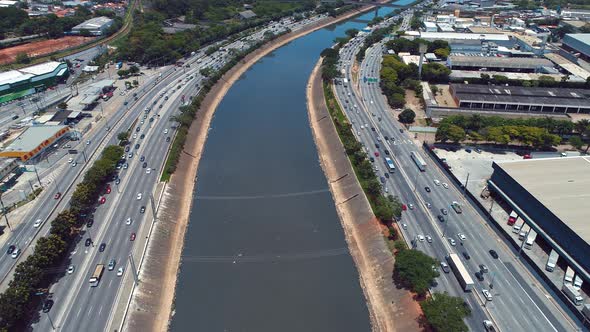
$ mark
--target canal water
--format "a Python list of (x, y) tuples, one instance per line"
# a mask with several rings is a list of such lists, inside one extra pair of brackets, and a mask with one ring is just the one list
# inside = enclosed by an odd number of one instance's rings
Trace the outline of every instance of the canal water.
[[(309, 76), (322, 50), (330, 45), (349, 28), (363, 29), (365, 24), (346, 22), (320, 30), (296, 40), (266, 56), (248, 70), (229, 91), (217, 109), (201, 161), (189, 226), (187, 231), (171, 329), (179, 331), (370, 331), (369, 313), (359, 282), (358, 274), (348, 250), (326, 179), (320, 166), (308, 121), (305, 91)], [(370, 21), (375, 15), (374, 11), (357, 18)], [(381, 8), (379, 15), (390, 13), (393, 8)]]

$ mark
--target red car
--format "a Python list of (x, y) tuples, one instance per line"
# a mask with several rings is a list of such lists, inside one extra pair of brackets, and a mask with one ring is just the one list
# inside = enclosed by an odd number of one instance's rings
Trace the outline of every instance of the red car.
[(407, 206), (404, 204), (402, 204), (402, 210), (405, 211), (407, 210)]
[(105, 190), (106, 194), (110, 194), (111, 193), (111, 189), (110, 185), (107, 185), (106, 189)]
[(136, 233), (131, 233), (130, 240), (130, 241), (134, 241), (136, 237)]
[(525, 154), (523, 157), (523, 159), (532, 159), (531, 155), (529, 154)]
[(376, 152), (374, 153), (375, 157), (379, 157), (379, 152)]
[(99, 199), (99, 203), (102, 204), (104, 204), (106, 202), (106, 198), (103, 196)]
[(54, 195), (54, 199), (57, 200), (61, 197), (61, 193), (59, 192), (58, 192)]

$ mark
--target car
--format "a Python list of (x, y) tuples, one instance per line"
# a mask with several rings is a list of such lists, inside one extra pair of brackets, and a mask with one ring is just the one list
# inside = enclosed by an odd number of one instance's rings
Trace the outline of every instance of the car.
[(125, 222), (127, 225), (131, 225), (132, 223), (132, 218), (128, 217), (130, 218), (127, 218)]
[(433, 241), (432, 237), (428, 235), (426, 235), (425, 238), (428, 243), (432, 243)]
[(490, 255), (495, 259), (499, 259), (497, 258), (499, 257), (496, 251), (494, 250), (489, 250)]
[(407, 210), (407, 205), (406, 204), (402, 204), (402, 210), (405, 211)]
[(407, 229), (407, 224), (406, 223), (402, 223), (402, 227), (403, 229)]
[(109, 262), (108, 266), (108, 270), (111, 271), (115, 268), (116, 262), (116, 260), (115, 259), (111, 259)]
[(124, 272), (124, 268), (123, 267), (119, 267), (117, 271), (117, 276), (121, 277), (122, 276)]
[(142, 168), (146, 168), (147, 166), (147, 162), (145, 162), (142, 164)]
[(440, 263), (441, 268), (445, 273), (449, 273), (450, 272), (450, 268), (449, 268), (448, 264), (442, 261)]
[(481, 291), (483, 295), (487, 301), (492, 301), (492, 296), (490, 292), (486, 289), (482, 289), (482, 291)]
[(390, 177), (389, 173), (384, 173), (385, 178), (390, 178)]
[(136, 238), (136, 233), (131, 233), (130, 237), (130, 241), (134, 241)]
[(464, 234), (460, 233), (457, 234), (457, 235), (461, 241), (465, 241), (466, 240), (466, 236)]
[(146, 174), (150, 174), (151, 172), (151, 168), (147, 168), (146, 170)]
[(10, 245), (7, 250), (7, 254), (12, 254), (16, 248), (16, 246), (14, 245)]
[(400, 128), (399, 130), (401, 134), (402, 132), (403, 134), (404, 130)]
[(431, 191), (430, 187), (426, 186), (425, 188), (424, 186), (425, 191), (429, 193), (431, 192)]
[(426, 205), (427, 208), (430, 209), (432, 205), (430, 205), (432, 204), (427, 202)]
[(89, 145), (91, 144), (91, 141), (89, 140), (87, 140), (86, 144)]
[(118, 178), (115, 180), (115, 184), (118, 185), (120, 184), (121, 180), (122, 179)]
[(446, 189), (450, 188), (449, 187), (447, 183), (442, 183), (442, 186)]
[(166, 142), (170, 142), (171, 138), (169, 137), (167, 137), (166, 140)]
[(139, 149), (140, 145), (141, 144), (136, 144), (135, 147), (135, 149)]
[[(141, 134), (140, 137), (140, 139), (144, 139), (145, 138), (145, 134)], [(137, 148), (136, 147), (136, 149), (137, 149)]]
[(68, 163), (72, 163), (73, 162), (73, 158), (71, 156), (68, 160)]
[(133, 152), (130, 152), (128, 155), (128, 157), (130, 160), (133, 156), (134, 155)]
[(370, 162), (374, 162), (376, 160), (372, 157), (368, 158), (370, 159)]
[(137, 137), (137, 135), (135, 132), (132, 137), (134, 139), (138, 138)]
[(61, 193), (59, 192), (58, 192), (54, 195), (54, 199), (57, 200), (61, 197)]
[(371, 130), (374, 132), (377, 130), (373, 127), (371, 127)]
[(142, 155), (140, 158), (140, 162), (144, 162), (145, 160), (145, 156)]
[(475, 277), (480, 281), (484, 281), (484, 277), (482, 273), (478, 271), (479, 272), (475, 272)]
[(441, 208), (440, 210), (443, 215), (448, 215), (448, 210), (444, 209), (446, 208)]
[(456, 241), (452, 238), (449, 238), (448, 240), (451, 246), (455, 246), (456, 245)]
[(168, 129), (165, 129), (164, 132), (164, 134), (168, 134)]
[(389, 140), (388, 136), (384, 136), (384, 138), (387, 142)]
[(480, 264), (479, 267), (481, 272), (484, 273), (488, 273), (489, 271), (487, 266), (483, 264)]
[(37, 219), (34, 224), (34, 226), (33, 224), (34, 228), (38, 228), (42, 223), (42, 219)]
[(124, 151), (127, 153), (128, 151), (129, 153), (130, 147), (129, 146), (126, 146)]
[(141, 129), (141, 127), (139, 126), (137, 127), (136, 128), (136, 132), (139, 132)]
[(451, 206), (455, 211), (457, 214), (461, 214), (462, 213), (462, 209), (459, 203), (455, 201), (453, 201), (451, 205)]
[(47, 299), (43, 305), (42, 311), (45, 313), (48, 313), (51, 309), (54, 303), (54, 301), (50, 299)]
[(92, 240), (89, 238), (88, 237), (85, 241), (85, 246), (88, 247), (92, 244)]
[(375, 157), (379, 157), (380, 153), (379, 155), (379, 152), (375, 151), (377, 152), (374, 152)]
[(419, 234), (417, 237), (418, 241), (423, 242), (425, 241), (425, 237), (423, 235)]
[(476, 153), (481, 154), (482, 152), (483, 151), (479, 148), (475, 148)]
[(73, 162), (72, 165), (72, 167), (76, 167), (77, 166), (77, 162)]
[(104, 251), (106, 247), (106, 242), (105, 244), (104, 242), (100, 244), (99, 248), (99, 252), (104, 252)]
[(125, 163), (123, 166), (123, 169), (127, 169), (129, 165), (127, 164), (129, 163)]
[(142, 193), (137, 193), (136, 199), (139, 200), (143, 199), (142, 198)]
[(140, 213), (143, 213), (141, 214), (145, 213), (145, 206), (141, 206), (140, 209)]
[(386, 149), (385, 148), (384, 152), (386, 155), (390, 155), (390, 152)]
[(386, 179), (384, 177), (380, 177), (380, 180), (383, 185), (386, 181)]
[(14, 260), (15, 259), (19, 256), (20, 252), (20, 249), (16, 248), (12, 253), (11, 256)]
[(110, 194), (112, 190), (110, 186), (110, 185), (107, 184), (106, 189), (105, 187), (105, 192), (106, 194)]
[(104, 204), (106, 201), (106, 199), (103, 195), (101, 198), (100, 196), (99, 203), (100, 204)]
[(412, 210), (414, 209), (414, 205), (410, 203), (411, 204), (408, 204), (409, 209)]
[(471, 258), (469, 254), (465, 251), (463, 251), (462, 254), (466, 260), (469, 260)]
[(375, 143), (375, 146), (378, 150), (380, 147), (381, 146), (377, 143)]
[(441, 182), (440, 184), (440, 181), (435, 179), (434, 182), (436, 186), (440, 186)]
[(465, 150), (467, 153), (471, 153), (472, 152), (471, 148), (465, 148)]
[(74, 265), (70, 265), (67, 270), (68, 275), (69, 274), (71, 274), (75, 271), (75, 267)]

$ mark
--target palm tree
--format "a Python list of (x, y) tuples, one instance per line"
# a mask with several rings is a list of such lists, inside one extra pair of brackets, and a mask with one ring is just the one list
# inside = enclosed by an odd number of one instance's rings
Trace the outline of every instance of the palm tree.
[(586, 119), (582, 119), (580, 120), (574, 124), (575, 131), (582, 135), (584, 134), (584, 133), (590, 125), (590, 120)]

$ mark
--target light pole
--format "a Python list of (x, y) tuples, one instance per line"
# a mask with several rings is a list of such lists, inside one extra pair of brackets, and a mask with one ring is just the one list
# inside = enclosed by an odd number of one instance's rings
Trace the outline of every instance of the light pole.
[(465, 195), (465, 191), (466, 192), (469, 179), (470, 173), (467, 173), (467, 175), (465, 183), (463, 190), (463, 194)]
[(9, 229), (9, 230), (13, 231), (12, 230), (7, 217), (7, 212), (2, 199), (2, 193), (0, 193), (0, 204), (2, 208), (2, 212), (3, 212), (6, 223)]

